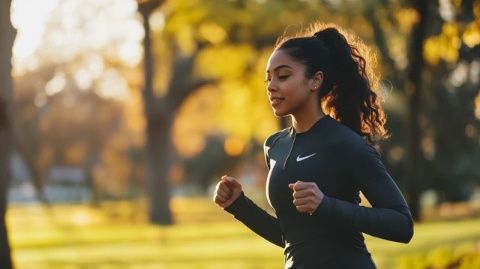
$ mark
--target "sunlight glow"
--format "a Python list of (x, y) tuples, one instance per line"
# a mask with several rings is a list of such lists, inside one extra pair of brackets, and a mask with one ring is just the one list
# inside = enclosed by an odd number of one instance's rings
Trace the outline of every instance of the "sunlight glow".
[(109, 69), (105, 71), (105, 72), (99, 86), (97, 90), (101, 97), (110, 98), (121, 100), (127, 99), (129, 93), (128, 90), (128, 85), (125, 79), (114, 69)]
[(162, 12), (153, 12), (149, 19), (150, 26), (153, 31), (159, 31), (163, 29), (165, 25), (165, 18)]
[(139, 43), (129, 42), (131, 43), (126, 43), (120, 46), (118, 52), (118, 54), (120, 58), (127, 66), (132, 67), (133, 67), (137, 65), (141, 62), (143, 55), (143, 49)]
[(33, 53), (39, 42), (44, 29), (44, 24), (47, 19), (50, 12), (54, 9), (57, 4), (58, 0), (31, 1), (25, 0), (14, 0), (12, 3), (12, 12), (11, 17), (13, 26), (18, 30), (17, 34), (17, 38), (13, 49), (14, 53), (17, 57), (26, 57)]
[[(139, 64), (143, 54), (141, 44), (143, 37), (143, 28), (138, 15), (136, 1), (130, 0), (85, 0), (81, 1), (73, 0), (45, 0), (41, 1), (23, 0), (14, 0), (12, 4), (12, 22), (18, 32), (13, 51), (14, 74), (21, 74), (33, 70), (42, 64), (49, 63), (58, 64), (77, 60), (79, 55), (100, 53), (114, 59), (119, 59), (126, 65), (131, 67)], [(97, 74), (88, 74), (84, 71), (80, 71), (74, 77), (82, 88), (89, 87), (88, 76), (95, 78)], [(103, 67), (99, 69), (103, 72)]]
[(99, 56), (94, 54), (90, 55), (89, 55), (87, 59), (85, 61), (86, 68), (87, 68), (94, 78), (96, 78), (100, 77), (105, 68), (104, 65), (103, 59)]
[(469, 77), (470, 75), (470, 80), (472, 84), (478, 84), (480, 81), (480, 61), (478, 60), (474, 60), (471, 64), (470, 72)]
[(227, 138), (224, 143), (224, 149), (227, 154), (231, 156), (237, 156), (241, 154), (244, 150), (245, 146), (245, 143), (241, 138), (237, 137), (231, 136)]
[(75, 225), (79, 226), (83, 226), (91, 223), (92, 221), (92, 219), (89, 213), (83, 210), (82, 210), (78, 209), (80, 210), (75, 210), (73, 214), (71, 216), (71, 222)]
[(91, 73), (87, 70), (83, 68), (80, 68), (75, 72), (74, 77), (76, 83), (80, 90), (87, 90), (91, 87), (93, 83), (93, 79)]
[(434, 141), (432, 137), (430, 136), (426, 136), (421, 139), (421, 149), (422, 147), (424, 157), (428, 160), (432, 160), (435, 156), (436, 152), (436, 146)]
[(31, 62), (26, 59), (33, 54), (37, 48), (41, 40), (44, 30), (46, 22), (50, 13), (58, 4), (58, 0), (28, 1), (30, 0), (13, 0), (12, 4), (11, 15), (12, 24), (17, 30), (17, 34), (13, 49), (13, 58), (19, 62), (25, 62), (24, 65), (29, 69), (34, 69), (38, 64), (38, 62)]
[(105, 68), (103, 59), (99, 55), (95, 54), (90, 54), (82, 61), (80, 65), (76, 70), (74, 74), (74, 78), (77, 86), (82, 90), (87, 90), (91, 88), (95, 80), (102, 76), (102, 74)]
[(446, 21), (453, 21), (455, 17), (454, 7), (452, 2), (449, 0), (439, 0), (439, 12), (442, 18)]
[(480, 94), (476, 96), (475, 101), (475, 114), (476, 118), (480, 120)]
[(465, 83), (468, 77), (469, 66), (466, 62), (462, 61), (463, 62), (458, 63), (456, 67), (452, 73), (449, 79), (450, 83), (455, 87), (459, 87)]
[(60, 73), (58, 73), (46, 84), (45, 91), (47, 95), (52, 96), (58, 93), (64, 89), (66, 85), (66, 78), (64, 73), (62, 72)]

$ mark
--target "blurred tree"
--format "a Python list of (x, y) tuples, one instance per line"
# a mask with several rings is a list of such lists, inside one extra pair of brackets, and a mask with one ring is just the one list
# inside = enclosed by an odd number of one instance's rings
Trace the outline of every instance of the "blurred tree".
[(479, 103), (480, 89), (480, 1), (440, 1), (430, 4), (432, 15), (432, 25), (424, 46), (428, 87), (435, 90), (429, 92), (426, 104), (427, 115), (430, 120), (426, 126), (427, 133), (422, 140), (422, 149), (427, 158), (428, 177), (430, 185), (441, 193), (442, 201), (457, 201), (469, 199), (476, 185), (480, 184), (480, 171), (477, 166), (480, 161), (479, 133), (480, 125)]
[(419, 0), (413, 3), (414, 9), (418, 16), (418, 20), (413, 27), (408, 48), (408, 57), (407, 76), (404, 85), (404, 90), (407, 97), (408, 109), (409, 112), (408, 117), (409, 134), (408, 139), (408, 155), (407, 190), (408, 191), (407, 200), (414, 219), (419, 221), (420, 217), (420, 206), (421, 184), (423, 176), (421, 166), (423, 155), (420, 146), (421, 138), (422, 134), (420, 130), (419, 122), (421, 105), (422, 105), (421, 94), (423, 85), (422, 82), (422, 76), (424, 67), (423, 46), (425, 41), (429, 15), (427, 1)]
[(170, 96), (163, 98), (159, 98), (155, 96), (153, 86), (153, 59), (151, 46), (150, 29), (150, 16), (155, 9), (164, 2), (161, 0), (155, 0), (151, 1), (138, 1), (138, 10), (142, 16), (144, 29), (144, 84), (143, 95), (145, 116), (147, 123), (146, 129), (147, 143), (147, 187), (149, 199), (149, 216), (151, 222), (161, 224), (172, 224), (173, 221), (169, 203), (170, 199), (170, 193), (169, 184), (167, 180), (168, 170), (170, 166), (170, 148), (171, 144), (170, 131), (172, 123), (172, 115), (178, 105), (193, 88), (189, 85), (185, 85), (182, 75), (188, 76), (191, 72), (191, 64), (192, 58), (179, 60), (177, 67), (173, 72), (172, 84), (177, 83), (171, 86), (176, 91), (176, 95), (172, 89)]
[[(143, 145), (137, 130), (141, 128), (143, 121), (135, 114), (136, 96), (130, 93), (130, 88), (137, 87), (139, 73), (135, 68), (136, 61), (135, 46), (140, 40), (141, 26), (132, 16), (135, 12), (135, 3), (111, 1), (112, 3), (91, 1), (81, 9), (74, 6), (83, 4), (75, 1), (61, 1), (53, 10), (46, 22), (45, 30), (35, 53), (28, 61), (37, 64), (27, 69), (20, 63), (16, 67), (15, 85), (18, 89), (15, 95), (15, 118), (16, 144), (31, 173), (36, 189), (41, 189), (48, 181), (47, 174), (52, 167), (60, 165), (74, 166), (82, 170), (92, 194), (92, 202), (95, 204), (101, 196), (117, 197), (125, 194), (129, 191), (127, 187), (138, 173), (132, 170), (139, 170), (137, 161), (131, 165), (129, 152), (139, 150)], [(126, 35), (124, 31), (113, 31), (105, 26), (116, 28), (119, 23), (122, 29), (130, 29)], [(81, 38), (68, 36), (73, 33), (81, 34)], [(79, 10), (74, 14), (69, 14), (73, 10)], [(91, 13), (99, 14), (92, 18)], [(107, 29), (104, 33), (100, 29)], [(112, 18), (106, 21), (105, 17)]]
[(15, 38), (16, 32), (11, 23), (10, 14), (11, 1), (0, 1), (0, 61), (1, 65), (0, 70), (0, 81), (2, 82), (0, 86), (0, 177), (0, 267), (7, 269), (12, 268), (12, 262), (8, 236), (5, 218), (7, 209), (7, 197), (9, 182), (11, 177), (10, 164), (10, 160), (12, 149), (13, 133), (12, 126), (12, 98), (13, 94), (11, 70), (12, 70), (12, 49)]
[(42, 118), (46, 111), (38, 108), (45, 100), (46, 96), (38, 93), (43, 91), (37, 88), (39, 84), (46, 84), (45, 78), (52, 77), (54, 71), (53, 67), (39, 69), (29, 73), (23, 77), (17, 77), (14, 82), (15, 89), (17, 89), (14, 98), (14, 111), (16, 111), (14, 119), (15, 149), (24, 161), (31, 175), (32, 184), (34, 187), (37, 199), (48, 206), (48, 200), (44, 191), (44, 187), (46, 183), (46, 165), (49, 159), (44, 153), (42, 156), (42, 146), (45, 141), (40, 129), (40, 125)]
[[(123, 131), (122, 123), (124, 115), (122, 103), (113, 99), (101, 97), (95, 90), (103, 83), (102, 79), (93, 82), (92, 89), (83, 90), (78, 88), (72, 74), (63, 72), (71, 69), (67, 63), (60, 65), (47, 65), (17, 77), (16, 84), (18, 91), (15, 97), (15, 108), (18, 113), (15, 118), (15, 124), (17, 136), (17, 148), (20, 152), (34, 178), (35, 186), (42, 192), (43, 187), (48, 183), (47, 173), (52, 167), (58, 165), (74, 166), (83, 168), (87, 184), (91, 191), (93, 204), (98, 203), (100, 192), (110, 189), (104, 182), (100, 191), (98, 184), (101, 180), (96, 180), (95, 170), (101, 167), (102, 175), (110, 178), (110, 186), (114, 186), (128, 175), (128, 164), (118, 164), (105, 170), (107, 163), (103, 154), (114, 148), (122, 148), (127, 152), (128, 141), (123, 145), (115, 141), (125, 135)], [(61, 78), (60, 92), (52, 93), (52, 85)], [(105, 172), (106, 170), (122, 172), (116, 175)], [(43, 195), (42, 200), (47, 202), (47, 197)]]
[(480, 29), (479, 25), (480, 15), (480, 1), (430, 2), (425, 6), (427, 23), (422, 50), (424, 62), (424, 69), (421, 77), (425, 91), (422, 95), (417, 123), (422, 127), (423, 133), (418, 136), (418, 145), (422, 159), (417, 158), (418, 165), (422, 165), (424, 171), (421, 175), (422, 184), (412, 182), (411, 186), (418, 185), (416, 192), (417, 194), (426, 187), (434, 188), (441, 194), (443, 201), (456, 201), (468, 199), (473, 191), (473, 186), (479, 184), (480, 172), (477, 165), (480, 160), (480, 152), (478, 131), (480, 118), (476, 111), (478, 105), (475, 101), (479, 93), (479, 80), (480, 70), (478, 66), (480, 54)]
[[(74, 88), (67, 88), (61, 92), (50, 97), (47, 106), (48, 111), (45, 115), (40, 127), (44, 140), (44, 150), (51, 150), (51, 164), (59, 165), (75, 166), (83, 169), (87, 185), (91, 191), (93, 204), (98, 204), (99, 200), (101, 176), (96, 181), (95, 170), (101, 167), (107, 167), (111, 157), (104, 155), (113, 149), (118, 152), (118, 140), (121, 136), (121, 124), (123, 113), (120, 103), (114, 100), (101, 97), (93, 91), (80, 91)], [(109, 172), (101, 174), (108, 179), (110, 187), (104, 184), (101, 190), (107, 192), (114, 189), (116, 185), (125, 180), (125, 176), (128, 175), (129, 164), (117, 159), (113, 167), (109, 167)], [(128, 141), (119, 141), (123, 143)]]

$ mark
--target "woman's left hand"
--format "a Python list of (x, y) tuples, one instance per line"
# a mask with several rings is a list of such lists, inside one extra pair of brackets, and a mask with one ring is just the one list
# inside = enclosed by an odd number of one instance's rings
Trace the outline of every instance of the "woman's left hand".
[(301, 213), (306, 213), (313, 214), (323, 200), (325, 195), (323, 193), (318, 187), (316, 183), (310, 182), (297, 181), (288, 185), (291, 190), (293, 190), (293, 203), (296, 207), (297, 211)]

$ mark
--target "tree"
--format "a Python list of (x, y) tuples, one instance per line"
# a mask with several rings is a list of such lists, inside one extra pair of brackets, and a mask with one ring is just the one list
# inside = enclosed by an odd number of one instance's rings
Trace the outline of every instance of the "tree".
[(0, 267), (7, 269), (12, 268), (12, 263), (5, 217), (7, 209), (7, 194), (9, 182), (11, 175), (10, 166), (10, 162), (12, 139), (12, 111), (11, 107), (13, 94), (11, 70), (12, 70), (12, 48), (16, 33), (10, 21), (10, 11), (11, 1), (0, 1), (0, 61), (1, 65), (0, 72), (0, 81), (2, 81), (0, 88), (0, 179)]
[(161, 0), (154, 1), (142, 1), (138, 3), (138, 9), (143, 19), (143, 24), (145, 33), (144, 42), (144, 87), (143, 92), (144, 108), (147, 124), (146, 128), (147, 144), (147, 186), (150, 203), (149, 213), (150, 219), (153, 223), (164, 224), (173, 224), (172, 214), (169, 206), (170, 194), (168, 178), (168, 174), (171, 162), (171, 133), (174, 117), (172, 117), (189, 94), (209, 82), (206, 80), (193, 80), (193, 74), (194, 60), (198, 52), (198, 50), (187, 56), (181, 56), (178, 48), (174, 49), (173, 64), (170, 81), (165, 95), (161, 97), (155, 96), (153, 85), (153, 60), (151, 44), (149, 17), (155, 9), (164, 2)]
[(433, 2), (429, 5), (430, 11), (430, 21), (429, 33), (425, 41), (424, 52), (426, 77), (425, 84), (425, 89), (434, 89), (428, 92), (425, 104), (425, 113), (429, 121), (426, 127), (426, 134), (423, 140), (428, 157), (425, 168), (425, 174), (430, 187), (436, 190), (440, 195), (441, 201), (453, 202), (468, 200), (473, 192), (474, 186), (479, 184), (480, 172), (477, 165), (480, 160), (480, 148), (478, 143), (480, 123), (479, 83), (478, 79), (479, 73), (477, 66), (480, 56), (480, 27), (478, 23), (480, 5), (480, 1), (462, 1), (450, 3), (439, 3)]
[(153, 89), (153, 59), (151, 47), (150, 28), (149, 18), (151, 14), (163, 1), (144, 1), (138, 3), (138, 10), (142, 16), (144, 29), (144, 84), (143, 95), (145, 116), (147, 121), (147, 128), (146, 132), (147, 138), (147, 186), (149, 201), (149, 215), (150, 219), (153, 223), (166, 224), (173, 224), (172, 215), (169, 204), (170, 198), (169, 185), (167, 181), (167, 171), (169, 166), (170, 138), (170, 131), (171, 121), (169, 115), (167, 115), (165, 100), (159, 100), (154, 96)]
[(405, 93), (408, 99), (409, 122), (409, 135), (408, 160), (409, 158), (407, 176), (408, 182), (407, 186), (408, 193), (407, 200), (411, 210), (412, 215), (416, 221), (420, 219), (420, 205), (419, 201), (421, 192), (421, 183), (422, 175), (421, 166), (423, 155), (420, 145), (422, 135), (420, 131), (419, 118), (421, 105), (422, 77), (424, 60), (423, 53), (423, 47), (426, 36), (426, 31), (428, 11), (427, 1), (418, 0), (414, 2), (414, 10), (419, 14), (419, 19), (417, 23), (414, 27), (411, 35), (410, 46), (408, 52), (409, 63), (408, 64), (407, 79), (404, 85)]
[[(16, 148), (26, 163), (37, 189), (42, 190), (48, 182), (47, 176), (50, 168), (59, 165), (72, 166), (83, 168), (87, 186), (91, 191), (92, 204), (98, 204), (102, 191), (126, 189), (121, 186), (128, 176), (130, 165), (125, 165), (128, 154), (118, 154), (114, 156), (106, 157), (113, 150), (125, 153), (129, 143), (123, 139), (125, 130), (122, 124), (125, 120), (124, 105), (122, 101), (102, 96), (101, 87), (108, 87), (108, 75), (102, 76), (92, 81), (91, 88), (79, 88), (75, 81), (75, 68), (82, 60), (78, 60), (70, 63), (56, 64), (47, 64), (27, 73), (17, 76), (15, 80), (16, 94), (14, 100), (15, 108)], [(61, 77), (62, 85), (58, 87), (59, 92), (53, 94), (50, 86)], [(46, 202), (49, 197), (43, 196), (40, 201)], [(102, 176), (95, 175), (95, 171), (101, 171)], [(109, 178), (110, 183), (105, 185), (105, 178)], [(105, 74), (115, 72), (111, 68)], [(118, 143), (118, 140), (124, 140), (124, 143)], [(104, 187), (98, 187), (101, 181)]]
[[(469, 186), (474, 183), (474, 178), (478, 178), (479, 172), (475, 165), (478, 161), (480, 151), (477, 139), (478, 122), (475, 118), (475, 98), (478, 94), (478, 83), (466, 76), (451, 83), (458, 74), (475, 72), (474, 63), (478, 57), (478, 35), (480, 31), (476, 23), (479, 5), (478, 1), (463, 1), (454, 3), (444, 2), (413, 1), (403, 4), (397, 3), (401, 11), (395, 14), (394, 1), (380, 5), (385, 9), (389, 23), (396, 27), (396, 31), (405, 36), (405, 48), (407, 55), (405, 67), (401, 68), (391, 51), (392, 44), (388, 45), (388, 33), (377, 25), (381, 25), (375, 16), (368, 16), (375, 33), (375, 38), (385, 64), (389, 67), (390, 79), (398, 89), (402, 89), (406, 101), (407, 121), (402, 123), (409, 132), (405, 132), (406, 139), (401, 144), (408, 145), (403, 163), (406, 170), (403, 180), (406, 184), (407, 199), (416, 220), (421, 218), (420, 197), (425, 188), (433, 188), (439, 192), (445, 201), (455, 201), (468, 199)], [(401, 28), (409, 28), (402, 32)]]
[[(89, 187), (93, 204), (99, 201), (102, 195), (116, 197), (126, 194), (126, 186), (133, 177), (128, 152), (142, 143), (131, 141), (139, 140), (140, 134), (131, 132), (131, 113), (127, 113), (137, 95), (130, 94), (130, 90), (137, 82), (140, 73), (135, 65), (141, 58), (130, 54), (127, 58), (119, 52), (122, 46), (137, 48), (141, 39), (130, 32), (104, 30), (101, 41), (95, 38), (99, 36), (98, 29), (104, 25), (114, 28), (132, 27), (139, 33), (138, 20), (134, 18), (135, 11), (126, 7), (129, 0), (123, 1), (112, 1), (92, 2), (87, 5), (74, 1), (62, 1), (57, 3), (46, 23), (45, 31), (34, 53), (28, 56), (27, 61), (39, 63), (32, 69), (26, 68), (21, 60), (17, 62), (14, 83), (15, 90), (14, 107), (15, 115), (14, 120), (16, 132), (15, 139), (16, 150), (25, 162), (40, 200), (46, 201), (47, 197), (43, 194), (42, 189), (49, 182), (47, 176), (52, 166), (61, 165), (74, 166), (78, 169), (82, 169)], [(75, 15), (70, 14), (64, 6), (77, 5)], [(66, 16), (73, 16), (78, 24), (66, 24)], [(68, 33), (81, 34), (82, 38), (73, 42)], [(112, 2), (126, 8), (112, 11)], [(143, 124), (136, 117), (135, 122), (139, 125)], [(58, 40), (58, 36), (66, 37)]]
[(48, 158), (41, 156), (42, 147), (45, 142), (40, 129), (42, 118), (47, 109), (38, 108), (35, 104), (35, 99), (43, 90), (38, 88), (36, 85), (47, 84), (46, 80), (54, 75), (54, 67), (50, 66), (46, 68), (40, 68), (23, 76), (16, 77), (14, 81), (15, 91), (15, 95), (13, 101), (15, 116), (13, 119), (14, 127), (15, 139), (14, 143), (16, 151), (25, 163), (30, 175), (32, 184), (34, 188), (37, 200), (44, 205), (50, 205), (44, 191), (44, 187), (46, 183), (45, 173), (47, 168), (45, 164)]

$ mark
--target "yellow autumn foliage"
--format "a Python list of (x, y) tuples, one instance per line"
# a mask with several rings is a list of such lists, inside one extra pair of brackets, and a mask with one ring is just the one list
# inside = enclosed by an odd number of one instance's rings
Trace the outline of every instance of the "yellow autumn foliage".
[(454, 247), (445, 245), (438, 246), (425, 253), (419, 253), (412, 255), (406, 255), (398, 258), (396, 269), (475, 269), (480, 268), (480, 244), (473, 242), (466, 242)]
[(472, 48), (477, 45), (480, 44), (480, 19), (476, 19), (478, 20), (474, 21), (468, 25), (467, 26), (462, 36), (462, 40), (464, 41), (466, 45)]
[(438, 63), (441, 60), (452, 63), (457, 61), (458, 57), (459, 49), (461, 45), (461, 40), (459, 36), (459, 26), (454, 23), (445, 23), (442, 28), (442, 31), (440, 35), (427, 38), (424, 45), (423, 52), (426, 61), (431, 64), (434, 65)]

